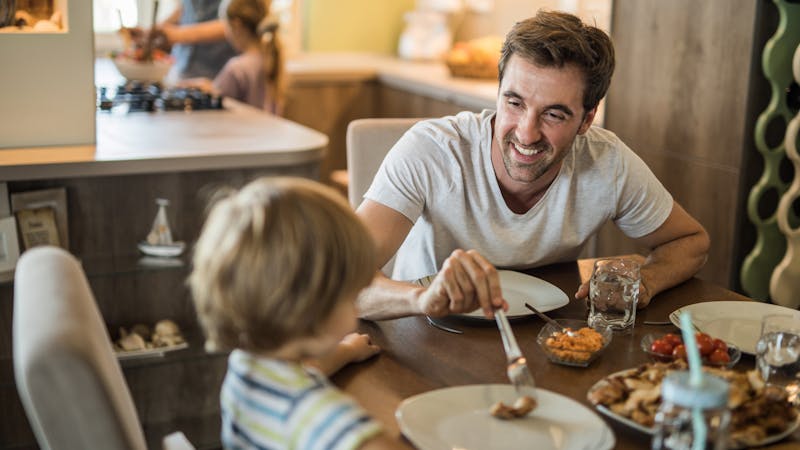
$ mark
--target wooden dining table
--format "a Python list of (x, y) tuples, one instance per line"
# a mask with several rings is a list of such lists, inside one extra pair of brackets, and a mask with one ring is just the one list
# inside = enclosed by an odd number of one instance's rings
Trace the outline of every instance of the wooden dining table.
[[(447, 322), (464, 333), (454, 334), (431, 326), (423, 315), (392, 320), (359, 322), (359, 331), (368, 334), (382, 350), (378, 356), (364, 362), (347, 366), (332, 378), (335, 384), (357, 399), (367, 411), (382, 422), (389, 433), (399, 437), (410, 449), (415, 447), (401, 434), (394, 412), (403, 400), (411, 396), (446, 387), (477, 384), (508, 383), (506, 375), (506, 358), (498, 330), (493, 321), (482, 321), (452, 319)], [(638, 310), (634, 330), (628, 334), (614, 334), (612, 341), (600, 357), (585, 368), (550, 363), (535, 339), (544, 324), (543, 320), (533, 315), (512, 320), (512, 328), (538, 387), (564, 395), (596, 411), (586, 397), (588, 389), (599, 380), (612, 373), (648, 362), (650, 357), (639, 347), (642, 337), (649, 333), (679, 332), (674, 325), (651, 325), (643, 322), (668, 322), (669, 313), (680, 307), (700, 302), (719, 301), (753, 301), (716, 284), (693, 278), (655, 296), (648, 307)], [(547, 312), (550, 317), (586, 319), (588, 311), (584, 301), (572, 298), (581, 282), (589, 279), (593, 261), (588, 259), (531, 269), (524, 272), (550, 282), (568, 294), (570, 301), (566, 306)], [(616, 449), (637, 449), (650, 448), (650, 436), (621, 424), (598, 413), (610, 427), (616, 438)], [(781, 450), (800, 448), (800, 431), (767, 448)], [(755, 364), (753, 355), (744, 354), (734, 369), (741, 370), (753, 369)]]

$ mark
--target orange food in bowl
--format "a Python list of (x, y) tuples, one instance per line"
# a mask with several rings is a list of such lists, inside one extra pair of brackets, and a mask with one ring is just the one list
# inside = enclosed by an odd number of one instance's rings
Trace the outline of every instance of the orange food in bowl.
[[(555, 355), (562, 359), (579, 362), (586, 361), (596, 352), (603, 348), (604, 343), (602, 335), (594, 329), (587, 327), (583, 327), (576, 331), (566, 327), (567, 332), (559, 332), (553, 333), (550, 337), (545, 340), (545, 346)], [(571, 330), (574, 333), (568, 334)]]

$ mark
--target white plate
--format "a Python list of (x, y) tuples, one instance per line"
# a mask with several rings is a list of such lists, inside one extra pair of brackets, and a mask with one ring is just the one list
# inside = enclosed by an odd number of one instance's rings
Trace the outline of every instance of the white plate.
[(165, 353), (182, 349), (188, 348), (188, 343), (185, 342), (180, 344), (169, 346), (148, 349), (128, 351), (115, 351), (116, 356), (120, 360), (154, 357), (163, 357)]
[[(509, 305), (509, 309), (506, 314), (509, 320), (534, 314), (524, 306), (526, 302), (537, 308), (541, 313), (557, 309), (569, 303), (569, 298), (565, 292), (548, 282), (530, 275), (509, 270), (498, 270), (503, 295)], [(480, 308), (470, 313), (457, 316), (470, 318), (487, 320)]]
[(755, 354), (755, 349), (760, 333), (761, 321), (764, 316), (772, 314), (790, 315), (800, 319), (800, 311), (768, 303), (741, 301), (716, 301), (693, 304), (674, 311), (669, 316), (671, 322), (680, 329), (679, 314), (683, 311), (689, 311), (694, 325), (703, 332), (715, 337), (734, 344), (744, 353)]
[[(619, 415), (602, 405), (594, 405), (597, 410), (609, 418), (645, 434), (653, 435), (655, 431), (653, 427), (646, 427), (626, 417)], [(760, 441), (755, 447), (759, 447), (771, 444), (779, 441), (785, 438), (794, 432), (800, 424), (800, 415), (798, 415), (797, 420), (785, 430), (783, 432), (767, 436), (764, 440)], [(609, 378), (624, 375), (628, 372), (634, 371), (636, 369), (628, 369), (613, 373), (595, 383), (587, 393), (591, 392), (602, 385)], [(734, 449), (747, 447), (732, 447)]]
[(185, 243), (181, 241), (168, 245), (152, 245), (145, 242), (140, 242), (138, 245), (139, 250), (146, 255), (160, 257), (176, 257), (182, 254), (185, 248)]
[(518, 397), (513, 387), (505, 384), (488, 384), (452, 387), (428, 392), (408, 398), (401, 403), (395, 414), (403, 434), (420, 450), (483, 449), (496, 450), (534, 448), (539, 450), (556, 449), (564, 450), (579, 449), (612, 449), (615, 443), (613, 433), (603, 420), (583, 405), (567, 397), (547, 390), (537, 389), (538, 405), (534, 411), (524, 418), (512, 420), (501, 420), (490, 416), (489, 408), (499, 400), (511, 405)]

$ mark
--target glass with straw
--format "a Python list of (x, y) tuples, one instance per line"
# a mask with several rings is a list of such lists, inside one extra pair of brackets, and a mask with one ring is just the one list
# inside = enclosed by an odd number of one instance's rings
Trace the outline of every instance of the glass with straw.
[(701, 358), (697, 347), (689, 312), (684, 312), (680, 318), (682, 333), (686, 348), (690, 371), (673, 371), (662, 380), (662, 402), (655, 416), (655, 433), (652, 442), (652, 450), (699, 450), (704, 449), (725, 450), (728, 443), (727, 431), (730, 421), (730, 412), (727, 406), (729, 388), (728, 383), (720, 378), (703, 372)]

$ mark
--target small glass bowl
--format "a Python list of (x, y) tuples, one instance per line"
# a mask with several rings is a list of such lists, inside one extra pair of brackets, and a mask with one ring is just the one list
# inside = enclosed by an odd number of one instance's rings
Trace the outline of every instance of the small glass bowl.
[[(666, 333), (662, 334), (658, 333), (651, 333), (644, 336), (641, 341), (641, 349), (650, 356), (653, 361), (660, 362), (670, 362), (676, 359), (671, 355), (665, 355), (651, 351), (651, 346), (654, 341), (663, 337)], [(730, 360), (728, 363), (712, 363), (705, 357), (703, 357), (703, 365), (714, 367), (729, 369), (733, 367), (741, 359), (741, 352), (739, 348), (733, 344), (726, 342), (728, 353)], [(680, 335), (679, 333), (673, 333)]]
[(599, 333), (602, 338), (602, 344), (600, 348), (594, 352), (584, 351), (568, 351), (552, 348), (547, 345), (547, 338), (560, 336), (563, 332), (553, 325), (546, 323), (537, 336), (537, 342), (543, 350), (551, 362), (566, 365), (580, 367), (586, 367), (601, 354), (611, 341), (613, 334), (613, 330), (609, 327), (599, 326), (593, 327), (589, 327), (587, 321), (575, 319), (555, 319), (555, 321), (563, 327), (568, 328), (576, 332), (585, 327), (592, 328)]

